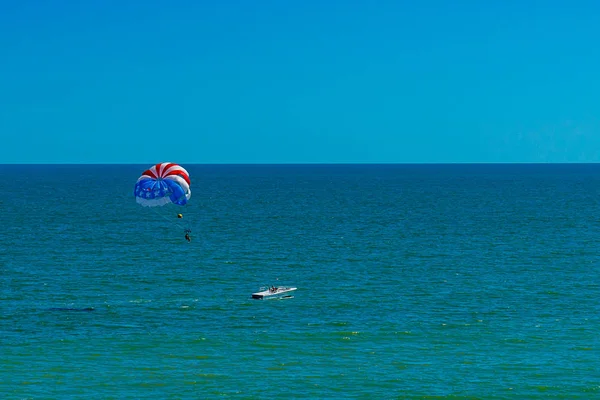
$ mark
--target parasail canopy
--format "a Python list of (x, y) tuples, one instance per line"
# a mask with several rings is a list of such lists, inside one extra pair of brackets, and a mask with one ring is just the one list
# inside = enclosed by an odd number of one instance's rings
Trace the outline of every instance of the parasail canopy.
[(134, 193), (137, 203), (147, 207), (162, 206), (171, 203), (182, 206), (185, 205), (191, 196), (191, 183), (188, 172), (184, 168), (177, 164), (165, 162), (155, 165), (144, 171), (135, 184)]

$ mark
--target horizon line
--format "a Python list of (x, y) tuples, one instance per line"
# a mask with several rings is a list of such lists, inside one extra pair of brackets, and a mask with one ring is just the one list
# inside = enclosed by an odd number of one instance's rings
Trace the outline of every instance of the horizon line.
[(488, 162), (484, 161), (464, 162), (361, 162), (185, 162), (162, 161), (158, 162), (61, 162), (12, 162), (6, 163), (0, 162), (0, 165), (5, 166), (12, 165), (16, 166), (31, 165), (74, 165), (152, 165), (164, 162), (172, 162), (180, 165), (184, 165), (229, 166), (235, 165), (244, 166), (266, 166), (271, 165), (275, 166), (282, 165), (296, 166), (303, 165), (396, 165), (581, 165), (600, 164), (600, 161), (592, 162), (571, 162), (567, 161), (559, 162)]

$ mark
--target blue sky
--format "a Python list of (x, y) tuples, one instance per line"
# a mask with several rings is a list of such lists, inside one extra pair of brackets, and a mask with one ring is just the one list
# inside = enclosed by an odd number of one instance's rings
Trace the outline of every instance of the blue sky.
[(338, 1), (325, 0), (249, 1), (114, 1), (0, 0), (0, 163), (153, 163), (167, 160), (182, 163), (409, 162), (600, 162), (600, 3), (591, 1)]

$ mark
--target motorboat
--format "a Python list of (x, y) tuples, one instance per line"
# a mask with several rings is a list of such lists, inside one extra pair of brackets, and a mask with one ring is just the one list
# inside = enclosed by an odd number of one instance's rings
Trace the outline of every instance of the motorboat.
[(252, 296), (253, 299), (274, 299), (289, 298), (293, 297), (290, 293), (298, 289), (295, 287), (277, 287), (271, 286), (269, 287), (261, 287), (259, 292), (253, 293)]

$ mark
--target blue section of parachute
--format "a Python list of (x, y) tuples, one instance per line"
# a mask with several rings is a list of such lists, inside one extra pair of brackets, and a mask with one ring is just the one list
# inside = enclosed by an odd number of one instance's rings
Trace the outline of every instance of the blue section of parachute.
[(168, 179), (152, 179), (144, 179), (136, 183), (134, 190), (135, 197), (138, 198), (140, 203), (151, 206), (156, 205), (156, 206), (171, 203), (183, 206), (183, 205), (187, 204), (187, 200), (185, 191), (176, 181)]
[(170, 199), (172, 203), (183, 206), (187, 203), (187, 199), (186, 194), (183, 188), (178, 184), (174, 181), (170, 180), (165, 180), (165, 182), (171, 191)]

